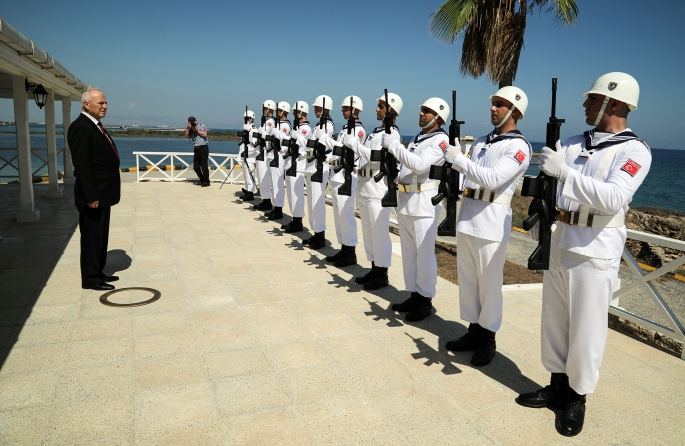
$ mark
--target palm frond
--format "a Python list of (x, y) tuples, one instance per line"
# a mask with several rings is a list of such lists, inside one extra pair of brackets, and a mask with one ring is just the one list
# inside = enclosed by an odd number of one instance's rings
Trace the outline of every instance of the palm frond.
[(474, 16), (474, 10), (476, 6), (476, 1), (472, 0), (448, 0), (432, 14), (429, 24), (429, 32), (434, 38), (440, 42), (448, 44), (452, 44), (460, 34), (465, 34), (467, 25)]

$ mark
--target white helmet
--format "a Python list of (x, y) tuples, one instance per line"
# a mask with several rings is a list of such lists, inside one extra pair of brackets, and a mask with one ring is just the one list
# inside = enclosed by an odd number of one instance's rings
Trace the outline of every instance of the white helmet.
[(291, 112), (290, 111), (290, 104), (284, 101), (282, 101), (278, 103), (278, 109), (279, 109), (287, 113)]
[(307, 103), (303, 101), (296, 101), (293, 111), (298, 110), (306, 114), (310, 113), (309, 112), (309, 107)]
[(494, 97), (500, 97), (512, 103), (512, 107), (510, 108), (509, 112), (497, 127), (499, 127), (507, 121), (513, 111), (518, 109), (520, 113), (520, 120), (524, 119), (528, 104), (528, 99), (526, 94), (520, 88), (512, 86), (506, 86), (501, 88), (494, 94), (489, 96), (490, 101), (492, 101)]
[(352, 95), (344, 98), (343, 103), (342, 101), (341, 107), (346, 106), (350, 106), (350, 99), (352, 100), (352, 104), (353, 108), (355, 108), (359, 110), (359, 112), (363, 112), (363, 103), (362, 101), (359, 97)]
[[(403, 102), (401, 98), (397, 94), (393, 93), (388, 93), (388, 101), (391, 103), (389, 105), (396, 113), (398, 117), (403, 107)], [(376, 99), (378, 103), (381, 101), (385, 102), (385, 97), (384, 95), (381, 97)]]
[(323, 103), (325, 98), (325, 108), (329, 110), (333, 109), (333, 102), (330, 96), (324, 95), (319, 95), (315, 100), (313, 104), (313, 106), (318, 107), (320, 107), (324, 108), (324, 104)]
[(263, 107), (266, 108), (267, 108), (273, 111), (276, 111), (276, 103), (272, 100), (267, 100), (263, 103)]
[[(441, 117), (444, 123), (448, 122), (450, 111), (449, 105), (442, 99), (435, 97), (428, 99), (418, 107), (425, 107), (430, 109), (437, 113), (437, 116)], [(429, 128), (433, 126), (436, 121), (436, 117), (422, 128)]]
[(245, 113), (244, 112), (244, 117), (246, 117), (250, 118), (254, 120), (255, 116), (254, 112), (249, 110)]
[(600, 76), (594, 83), (589, 91), (582, 96), (586, 97), (590, 94), (597, 94), (609, 97), (625, 103), (629, 108), (631, 112), (637, 109), (639, 94), (639, 86), (636, 80), (628, 74), (621, 72), (612, 72)]

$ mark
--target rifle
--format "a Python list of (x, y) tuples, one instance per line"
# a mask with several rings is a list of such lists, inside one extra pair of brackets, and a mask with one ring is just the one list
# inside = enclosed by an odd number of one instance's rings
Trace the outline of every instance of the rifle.
[[(438, 194), (430, 200), (435, 207), (443, 198), (446, 198), (446, 218), (438, 225), (438, 235), (456, 237), (457, 202), (461, 192), (459, 189), (459, 172), (453, 169), (450, 164), (445, 163), (441, 166), (432, 165), (429, 174), (429, 178), (439, 180)], [(451, 146), (461, 147), (460, 142), (460, 125), (465, 123), (465, 121), (456, 121), (456, 91), (452, 91), (453, 115), (449, 128), (449, 141)]]
[[(382, 207), (397, 207), (397, 184), (396, 179), (399, 173), (397, 166), (397, 159), (391, 154), (387, 148), (381, 148), (379, 152), (380, 158), (380, 170), (378, 174), (374, 176), (374, 181), (378, 182), (382, 180), (384, 176), (387, 177), (387, 184), (388, 190), (381, 201)], [(389, 111), (390, 105), (388, 98), (388, 92), (386, 88), (384, 91), (385, 97), (386, 111), (383, 120), (386, 134), (391, 134), (391, 131), (393, 118)], [(372, 154), (372, 161), (377, 161), (373, 155), (375, 151)]]
[[(352, 175), (354, 167), (354, 152), (343, 145), (342, 147), (342, 152), (338, 151), (338, 153), (342, 153), (341, 159), (342, 163), (342, 169), (344, 169), (344, 182), (338, 189), (338, 194), (340, 195), (351, 196), (352, 190)], [(353, 100), (351, 95), (350, 97), (350, 109), (347, 126), (347, 132), (350, 136), (354, 130), (355, 132), (355, 119), (353, 115)], [(339, 167), (335, 173), (339, 172), (340, 168)]]
[[(241, 132), (237, 132), (237, 136), (241, 138), (241, 143), (244, 147), (241, 157), (245, 159), (248, 157), (248, 147), (250, 134), (250, 130), (244, 130)], [(248, 106), (246, 106), (246, 110), (244, 118), (244, 124), (248, 124), (249, 117), (247, 116), (248, 110)]]
[[(528, 259), (528, 270), (548, 270), (551, 244), (551, 227), (556, 217), (557, 179), (541, 171), (537, 177), (524, 176), (521, 195), (533, 197), (528, 212), (529, 217), (523, 222), (523, 227), (527, 232), (539, 221), (538, 245)], [(560, 139), (560, 127), (565, 120), (556, 118), (556, 100), (557, 78), (552, 78), (552, 98), (551, 115), (547, 124), (545, 145), (555, 151), (556, 142)]]
[[(260, 133), (258, 137), (259, 152), (256, 156), (255, 160), (258, 161), (264, 161), (265, 150), (265, 146), (266, 140), (261, 137)], [(263, 114), (261, 118), (260, 124), (260, 128), (264, 127), (267, 117)]]
[[(323, 171), (326, 154), (326, 147), (313, 138), (307, 141), (307, 147), (313, 149), (314, 155), (312, 158), (316, 159), (316, 172), (311, 177), (312, 182), (323, 183)], [(326, 124), (325, 109), (325, 96), (323, 100), (321, 113), (318, 125), (320, 129), (324, 129)], [(308, 163), (313, 160), (308, 159)]]
[[(274, 158), (269, 164), (270, 168), (271, 167), (279, 168), (279, 154), (281, 147), (281, 142), (278, 138), (273, 135), (267, 135), (267, 141), (271, 141), (271, 152), (273, 150)], [(280, 131), (280, 117), (276, 109), (276, 114), (275, 119), (277, 126), (278, 133)], [(278, 108), (278, 104), (276, 107)]]
[[(285, 175), (292, 177), (295, 177), (297, 172), (297, 163), (299, 156), (299, 148), (296, 139), (291, 138), (283, 143), (288, 146), (288, 153), (284, 157), (284, 159), (291, 158), (291, 166), (285, 171)], [(291, 135), (297, 130), (299, 126), (300, 120), (299, 113), (295, 117), (293, 130), (291, 131)], [(295, 104), (295, 110), (294, 115), (298, 110), (298, 101)]]

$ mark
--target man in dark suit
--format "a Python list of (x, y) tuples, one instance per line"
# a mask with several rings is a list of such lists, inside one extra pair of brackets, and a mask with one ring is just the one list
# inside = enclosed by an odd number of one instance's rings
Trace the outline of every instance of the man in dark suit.
[(79, 220), (81, 251), (80, 262), (83, 289), (113, 290), (114, 286), (108, 283), (119, 279), (115, 276), (107, 276), (102, 272), (106, 262), (111, 207), (120, 201), (120, 191), (119, 156), (116, 146), (105, 130), (100, 121), (105, 116), (107, 109), (107, 101), (105, 96), (99, 89), (90, 89), (82, 94), (82, 113), (70, 124), (67, 136), (74, 166), (76, 179), (74, 191), (75, 203), (79, 213)]

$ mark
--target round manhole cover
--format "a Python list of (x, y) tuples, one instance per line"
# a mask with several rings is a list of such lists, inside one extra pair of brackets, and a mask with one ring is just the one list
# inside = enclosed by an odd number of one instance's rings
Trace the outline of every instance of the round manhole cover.
[[(104, 305), (112, 307), (133, 307), (146, 305), (155, 302), (161, 298), (161, 292), (152, 288), (138, 287), (129, 287), (110, 291), (102, 295), (99, 300)], [(151, 293), (153, 297), (149, 297)]]

